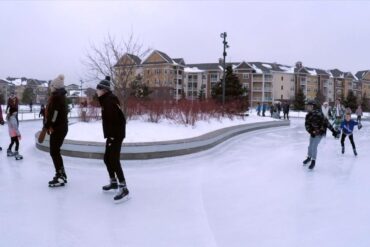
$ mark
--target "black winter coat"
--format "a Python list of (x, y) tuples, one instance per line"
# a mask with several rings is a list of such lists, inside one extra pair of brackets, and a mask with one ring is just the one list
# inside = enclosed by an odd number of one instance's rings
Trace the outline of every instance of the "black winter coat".
[(312, 137), (320, 135), (325, 135), (326, 133), (326, 129), (329, 128), (332, 132), (336, 131), (334, 129), (328, 121), (324, 116), (320, 109), (316, 109), (307, 114), (305, 120), (305, 126), (306, 130)]
[(68, 108), (66, 100), (66, 93), (65, 89), (58, 89), (54, 92), (53, 92), (48, 101), (48, 103), (46, 107), (44, 128), (48, 129), (51, 127), (55, 131), (65, 131), (68, 127)]
[(121, 109), (119, 101), (117, 97), (111, 92), (108, 92), (98, 98), (102, 109), (102, 122), (103, 126), (104, 138), (117, 138), (124, 139), (126, 130), (126, 120), (124, 115)]

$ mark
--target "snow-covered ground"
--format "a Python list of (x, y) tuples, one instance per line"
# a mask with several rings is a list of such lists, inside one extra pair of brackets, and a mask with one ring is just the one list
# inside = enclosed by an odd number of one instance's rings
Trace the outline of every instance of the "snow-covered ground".
[[(340, 142), (329, 136), (321, 142), (316, 169), (310, 173), (301, 163), (306, 155), (308, 136), (305, 132), (302, 119), (292, 119), (292, 126), (247, 133), (233, 138), (209, 150), (195, 154), (170, 158), (140, 161), (124, 161), (123, 165), (128, 185), (132, 198), (123, 204), (115, 205), (112, 200), (113, 194), (101, 192), (101, 186), (107, 182), (107, 173), (102, 161), (65, 157), (64, 161), (69, 179), (68, 185), (63, 188), (48, 188), (47, 183), (54, 174), (52, 163), (48, 154), (37, 150), (34, 145), (34, 134), (41, 126), (41, 121), (21, 122), (22, 135), (21, 151), (25, 158), (22, 162), (6, 157), (4, 149), (0, 154), (0, 246), (37, 247), (124, 246), (151, 246), (202, 247), (206, 246), (293, 247), (323, 246), (328, 247), (370, 247), (370, 201), (369, 193), (370, 183), (369, 148), (370, 123), (366, 122), (360, 131), (355, 130), (355, 140), (360, 156), (354, 158), (347, 139), (345, 155), (340, 154)], [(0, 125), (0, 143), (3, 148), (9, 143), (5, 128)]]
[[(126, 137), (124, 141), (125, 143), (136, 142), (147, 142), (162, 141), (191, 138), (202, 135), (209, 132), (222, 128), (244, 124), (276, 120), (269, 117), (248, 116), (243, 119), (237, 118), (230, 120), (228, 117), (221, 120), (212, 119), (208, 121), (198, 121), (195, 126), (191, 126), (179, 125), (167, 120), (161, 120), (160, 124), (145, 122), (141, 120), (129, 120), (126, 127)], [(70, 125), (68, 134), (66, 138), (70, 140), (78, 140), (87, 141), (104, 142), (104, 140), (101, 121), (96, 121), (87, 123), (80, 122)]]

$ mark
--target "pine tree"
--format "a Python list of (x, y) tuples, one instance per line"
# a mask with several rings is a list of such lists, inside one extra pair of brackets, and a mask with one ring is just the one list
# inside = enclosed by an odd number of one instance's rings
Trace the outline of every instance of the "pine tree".
[(300, 88), (299, 87), (297, 94), (295, 95), (295, 99), (293, 103), (295, 111), (296, 110), (304, 110), (305, 108), (305, 98), (306, 98), (304, 94), (302, 89)]
[(369, 107), (369, 99), (366, 94), (366, 93), (365, 91), (362, 98), (361, 107), (362, 105), (362, 110), (364, 111), (368, 111), (370, 110)]
[(357, 98), (354, 94), (352, 90), (349, 90), (348, 93), (347, 97), (345, 101), (345, 107), (349, 107), (352, 111), (353, 112), (355, 112), (357, 108)]
[[(231, 66), (226, 67), (225, 88), (225, 101), (229, 101), (237, 99), (241, 99), (239, 98), (242, 97), (246, 90), (243, 88), (241, 83), (240, 82), (238, 77), (233, 72), (233, 70)], [(212, 89), (212, 97), (216, 99), (221, 101), (222, 99), (222, 80), (216, 84)]]
[(35, 95), (32, 88), (30, 87), (26, 87), (24, 91), (22, 97), (22, 102), (25, 104), (29, 104), (29, 103), (34, 101)]
[(315, 99), (316, 102), (321, 105), (323, 104), (323, 101), (324, 103), (326, 99), (325, 97), (321, 91), (320, 88), (317, 92)]
[(142, 78), (139, 74), (131, 84), (131, 95), (136, 97), (137, 98), (145, 99), (150, 95), (151, 91), (150, 91), (148, 86), (143, 83), (142, 82)]

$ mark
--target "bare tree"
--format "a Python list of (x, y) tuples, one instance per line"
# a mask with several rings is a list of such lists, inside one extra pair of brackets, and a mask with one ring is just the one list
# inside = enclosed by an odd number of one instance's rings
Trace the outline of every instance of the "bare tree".
[(113, 89), (120, 101), (125, 112), (127, 108), (127, 102), (129, 95), (129, 88), (131, 83), (139, 72), (140, 62), (150, 51), (152, 49), (146, 48), (144, 49), (142, 43), (141, 45), (132, 33), (126, 40), (120, 41), (108, 34), (102, 45), (98, 46), (94, 44), (90, 44), (90, 50), (86, 56), (86, 60), (82, 61), (88, 70), (87, 81), (95, 81), (97, 82), (105, 78), (105, 76), (110, 76), (111, 78)]

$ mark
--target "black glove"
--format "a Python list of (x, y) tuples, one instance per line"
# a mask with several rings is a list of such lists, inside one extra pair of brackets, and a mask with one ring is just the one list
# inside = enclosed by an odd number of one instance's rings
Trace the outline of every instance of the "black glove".
[(338, 138), (339, 138), (341, 132), (338, 130), (333, 130), (332, 133), (333, 137)]
[(4, 125), (5, 122), (2, 120), (0, 121), (0, 125)]
[(362, 124), (360, 122), (358, 125), (358, 129), (361, 129), (362, 128)]
[(315, 134), (313, 133), (312, 133), (309, 135), (313, 138), (315, 138)]

